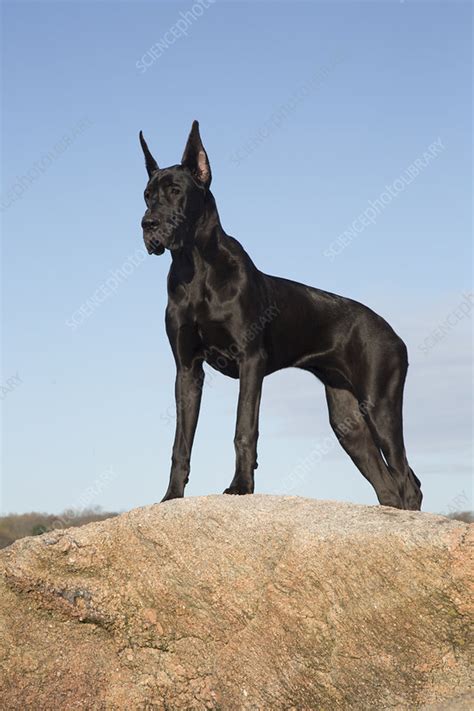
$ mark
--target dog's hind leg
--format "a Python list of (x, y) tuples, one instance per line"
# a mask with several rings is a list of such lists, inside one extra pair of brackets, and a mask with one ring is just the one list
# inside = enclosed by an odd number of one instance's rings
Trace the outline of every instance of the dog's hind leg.
[(326, 395), (329, 412), (330, 423), (343, 449), (347, 452), (358, 469), (371, 484), (375, 491), (380, 504), (400, 508), (404, 508), (402, 499), (395, 481), (392, 477), (374, 440), (370, 429), (365, 419), (367, 410), (370, 409), (370, 402), (359, 403), (356, 397), (347, 389), (336, 388), (326, 385)]
[(402, 504), (401, 508), (412, 510), (417, 510), (421, 509), (422, 496), (419, 479), (415, 475), (408, 463), (404, 445), (402, 413), (403, 390), (408, 365), (405, 345), (385, 365), (383, 385), (375, 374), (369, 385), (371, 396), (371, 407), (367, 409), (366, 418), (375, 443), (382, 452), (392, 479), (396, 482)]

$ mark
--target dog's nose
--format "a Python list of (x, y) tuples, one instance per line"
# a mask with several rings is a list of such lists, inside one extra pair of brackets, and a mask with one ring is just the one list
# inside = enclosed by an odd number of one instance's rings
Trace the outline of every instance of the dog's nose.
[(151, 230), (157, 228), (158, 224), (153, 218), (149, 217), (144, 217), (142, 220), (141, 225), (143, 229), (147, 230)]

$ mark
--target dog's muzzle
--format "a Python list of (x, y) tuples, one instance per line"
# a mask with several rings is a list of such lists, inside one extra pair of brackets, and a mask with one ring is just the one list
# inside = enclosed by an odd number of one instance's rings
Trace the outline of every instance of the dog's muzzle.
[(144, 233), (144, 240), (146, 248), (149, 254), (160, 255), (164, 253), (165, 249), (164, 245), (160, 242), (158, 237), (152, 233)]
[(165, 249), (159, 237), (159, 233), (160, 231), (158, 225), (154, 220), (144, 217), (141, 224), (143, 231), (143, 236), (146, 248), (149, 254), (162, 255)]

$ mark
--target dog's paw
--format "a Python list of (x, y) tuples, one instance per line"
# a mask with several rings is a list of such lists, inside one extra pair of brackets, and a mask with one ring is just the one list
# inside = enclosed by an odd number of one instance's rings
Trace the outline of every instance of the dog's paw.
[(236, 495), (245, 495), (252, 494), (253, 492), (249, 490), (245, 489), (241, 487), (237, 487), (231, 486), (224, 490), (223, 494)]
[(167, 501), (179, 498), (183, 498), (184, 494), (182, 493), (171, 492), (167, 492), (163, 498), (160, 503), (163, 503)]

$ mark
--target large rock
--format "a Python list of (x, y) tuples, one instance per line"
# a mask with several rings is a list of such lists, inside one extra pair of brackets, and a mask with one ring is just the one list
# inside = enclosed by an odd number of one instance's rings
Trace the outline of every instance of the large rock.
[(469, 571), (468, 540), (471, 526), (429, 514), (288, 497), (252, 496), (215, 496), (180, 500), (139, 509), (103, 522), (20, 540), (0, 555), (3, 578), (0, 591), (2, 688), (1, 708), (42, 710), (125, 709), (253, 711), (361, 709), (469, 709), (468, 685)]

